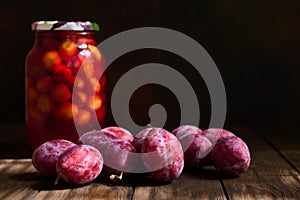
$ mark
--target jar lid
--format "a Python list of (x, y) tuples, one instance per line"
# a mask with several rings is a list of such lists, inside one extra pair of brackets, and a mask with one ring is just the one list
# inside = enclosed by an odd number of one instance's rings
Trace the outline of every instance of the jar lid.
[(88, 21), (77, 21), (73, 22), (67, 21), (37, 21), (33, 23), (31, 27), (33, 31), (45, 31), (49, 30), (54, 31), (61, 31), (59, 30), (66, 31), (99, 31), (99, 26), (97, 23)]

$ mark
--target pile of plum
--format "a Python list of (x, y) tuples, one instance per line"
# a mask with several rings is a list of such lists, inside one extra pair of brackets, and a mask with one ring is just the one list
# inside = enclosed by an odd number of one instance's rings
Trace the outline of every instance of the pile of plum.
[(244, 172), (248, 169), (251, 160), (249, 149), (244, 141), (232, 133), (226, 130), (217, 128), (211, 128), (203, 131), (197, 127), (189, 125), (185, 125), (179, 127), (171, 132), (161, 128), (150, 127), (143, 130), (134, 136), (126, 129), (119, 127), (108, 127), (98, 131), (94, 130), (86, 133), (81, 136), (77, 144), (63, 139), (52, 140), (44, 143), (35, 150), (32, 156), (32, 161), (35, 168), (42, 174), (49, 176), (56, 176), (72, 184), (85, 184), (91, 182), (101, 174), (108, 177), (112, 180), (120, 180), (124, 176), (140, 171), (137, 169), (142, 166), (154, 180), (165, 182), (172, 181), (180, 176), (184, 167), (189, 168), (200, 168), (206, 165), (214, 164), (221, 173), (231, 176), (237, 176)]

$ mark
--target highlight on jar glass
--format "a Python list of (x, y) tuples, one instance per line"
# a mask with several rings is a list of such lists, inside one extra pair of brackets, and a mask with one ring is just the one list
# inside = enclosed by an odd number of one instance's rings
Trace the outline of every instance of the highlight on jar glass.
[[(92, 120), (98, 121), (103, 128), (106, 123), (106, 78), (104, 74), (99, 81), (97, 78), (99, 73), (103, 74), (105, 62), (103, 56), (96, 46), (97, 44), (95, 38), (96, 34), (99, 30), (98, 23), (86, 21), (85, 22), (43, 21), (39, 21), (32, 24), (32, 29), (35, 34), (35, 41), (33, 47), (27, 55), (25, 65), (25, 74), (26, 86), (25, 90), (26, 102), (26, 133), (28, 141), (32, 148), (35, 149), (40, 145), (47, 141), (55, 139), (65, 139), (76, 142), (79, 137), (75, 124), (79, 125), (81, 130), (88, 131), (92, 129)], [(84, 73), (77, 74), (80, 68)], [(93, 116), (97, 117), (94, 120)]]

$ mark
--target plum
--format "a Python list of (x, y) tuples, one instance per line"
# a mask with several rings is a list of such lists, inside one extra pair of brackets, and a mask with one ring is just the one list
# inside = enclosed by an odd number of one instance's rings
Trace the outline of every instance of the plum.
[(212, 145), (209, 139), (206, 137), (202, 135), (198, 134), (191, 134), (184, 137), (181, 137), (179, 141), (182, 144), (183, 148), (187, 148), (185, 152), (184, 153), (185, 166), (194, 168), (195, 167), (202, 167), (206, 165), (210, 164), (209, 154), (212, 149)]
[(142, 144), (146, 138), (152, 130), (154, 128), (149, 127), (149, 128), (144, 129), (140, 131), (140, 132), (135, 135), (133, 141), (131, 142), (132, 144), (135, 148), (138, 153), (141, 153)]
[(180, 126), (171, 132), (178, 138), (182, 138), (180, 137), (185, 136), (189, 134), (202, 134), (202, 130), (199, 128), (195, 126), (191, 125), (184, 125)]
[(208, 129), (203, 131), (202, 134), (203, 135), (207, 137), (211, 142), (214, 145), (217, 141), (220, 138), (230, 136), (236, 136), (233, 133), (227, 130), (219, 128), (210, 128)]
[(99, 147), (103, 155), (105, 161), (104, 170), (103, 168), (104, 173), (108, 176), (115, 175), (121, 175), (124, 171), (126, 176), (135, 170), (137, 163), (137, 157), (135, 157), (136, 150), (135, 149), (130, 143), (122, 140), (118, 140), (110, 139), (105, 143), (101, 143), (103, 144)]
[(65, 40), (59, 47), (59, 52), (61, 56), (64, 59), (62, 60), (67, 60), (71, 58), (77, 54), (77, 44), (71, 40)]
[(59, 66), (62, 62), (58, 52), (54, 50), (50, 51), (48, 51), (43, 55), (42, 59), (42, 63), (44, 67), (47, 71), (51, 71), (55, 70), (55, 68)]
[(121, 127), (112, 126), (108, 127), (107, 127), (101, 130), (108, 136), (114, 138), (123, 140), (128, 142), (132, 142), (134, 138), (131, 133), (127, 130)]
[(56, 175), (56, 163), (59, 157), (63, 152), (72, 147), (76, 145), (76, 144), (67, 140), (61, 139), (57, 139), (55, 140), (47, 141), (41, 145), (33, 152), (32, 159), (33, 166), (42, 174), (45, 175), (52, 176)]
[(229, 137), (224, 137), (219, 139), (210, 154), (211, 160), (213, 161), (222, 174), (233, 176), (237, 176), (241, 174), (247, 170), (250, 164), (250, 160), (251, 160), (249, 149), (247, 145), (243, 140), (238, 137), (234, 136), (227, 136)]
[(53, 117), (56, 119), (60, 120), (67, 121), (71, 122), (75, 118), (77, 117), (79, 111), (78, 107), (74, 104), (67, 102), (63, 104), (61, 104), (59, 105), (54, 108), (53, 113)]
[(71, 69), (66, 66), (62, 65), (60, 66), (59, 66), (54, 70), (53, 75), (55, 81), (59, 83), (67, 82), (68, 80), (72, 78), (72, 73)]
[[(136, 162), (137, 162), (136, 158), (133, 153), (136, 153), (135, 147), (131, 145), (131, 143), (125, 140), (122, 140), (123, 137), (119, 138), (116, 136), (121, 136), (119, 135), (114, 135), (106, 130), (106, 131), (100, 130), (102, 131), (98, 131), (94, 131), (88, 132), (82, 135), (79, 139), (78, 143), (90, 145), (98, 149), (101, 153), (105, 161), (105, 165), (103, 170), (105, 174), (109, 176), (113, 174), (113, 175), (117, 175), (123, 172), (132, 172), (136, 166)], [(123, 136), (124, 132), (121, 135)], [(112, 129), (107, 129), (110, 130)]]
[(100, 96), (96, 94), (95, 95), (91, 95), (93, 96), (88, 97), (87, 102), (88, 105), (91, 110), (96, 110), (100, 108), (102, 104), (102, 100)]
[(61, 83), (53, 86), (50, 92), (50, 96), (55, 103), (61, 104), (66, 102), (70, 99), (72, 95), (69, 89), (65, 84)]
[(171, 181), (177, 178), (181, 175), (184, 165), (184, 154), (180, 143), (176, 137), (171, 133), (161, 128), (152, 128), (151, 132), (147, 136), (142, 144), (141, 150), (143, 154), (142, 155), (142, 159), (146, 168), (154, 180), (165, 182)]
[(36, 87), (39, 92), (44, 93), (45, 93), (49, 92), (54, 85), (54, 82), (50, 76), (44, 76), (40, 78), (39, 78), (36, 83)]
[[(100, 152), (95, 148), (91, 146), (87, 145), (77, 145), (70, 148), (60, 155), (56, 164), (56, 171), (59, 176), (57, 177), (62, 179), (72, 184), (86, 184), (91, 182), (98, 177), (102, 170), (103, 166), (103, 158)], [(58, 178), (55, 183), (57, 184)]]

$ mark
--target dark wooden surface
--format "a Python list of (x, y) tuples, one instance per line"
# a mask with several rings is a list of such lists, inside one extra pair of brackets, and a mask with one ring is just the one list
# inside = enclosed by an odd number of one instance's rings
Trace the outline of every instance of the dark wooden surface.
[(299, 145), (300, 139), (299, 133), (292, 130), (286, 130), (278, 128), (239, 126), (225, 127), (234, 132), (244, 140), (245, 140), (249, 147), (251, 152), (252, 160), (250, 167), (247, 172), (236, 178), (230, 178), (222, 176), (213, 166), (209, 166), (202, 169), (190, 171), (185, 170), (179, 178), (171, 183), (165, 184), (160, 184), (153, 181), (145, 176), (140, 175), (136, 175), (126, 180), (113, 184), (101, 178), (88, 185), (80, 186), (73, 186), (62, 182), (54, 187), (54, 179), (42, 176), (38, 174), (32, 165), (30, 157), (31, 153), (24, 134), (24, 124), (8, 124), (0, 126), (1, 139), (0, 144), (0, 199), (115, 199), (133, 199), (137, 200), (144, 199), (239, 199), (300, 199), (300, 149)]

